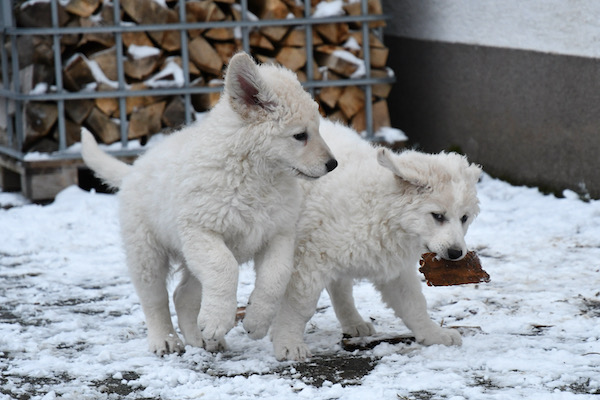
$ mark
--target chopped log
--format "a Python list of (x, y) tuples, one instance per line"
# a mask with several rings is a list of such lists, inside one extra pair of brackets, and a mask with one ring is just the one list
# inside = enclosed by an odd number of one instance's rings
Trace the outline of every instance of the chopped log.
[[(87, 43), (97, 43), (105, 47), (111, 47), (115, 45), (115, 39), (113, 33), (94, 32), (83, 34), (81, 39), (78, 44), (78, 47), (80, 47)], [(91, 18), (80, 18), (80, 26), (86, 28), (93, 27), (102, 26), (102, 24)]]
[(277, 54), (276, 57), (277, 62), (291, 70), (296, 71), (303, 67), (306, 63), (306, 53), (304, 48), (290, 47), (282, 47)]
[[(109, 98), (99, 97), (94, 100), (94, 105), (99, 109), (106, 115), (110, 117), (117, 112), (119, 108), (119, 104), (117, 98)], [(100, 83), (97, 88), (97, 91), (113, 91), (114, 88), (104, 83)]]
[(112, 120), (110, 118), (97, 108), (94, 108), (88, 117), (85, 121), (84, 125), (90, 129), (104, 144), (109, 144), (120, 140), (120, 130), (119, 125)]
[(315, 58), (320, 65), (324, 66), (341, 75), (347, 77), (351, 76), (358, 68), (358, 65), (351, 61), (351, 59), (348, 55), (352, 56), (352, 54), (339, 47), (328, 45), (317, 46), (315, 53)]
[(252, 48), (270, 51), (274, 51), (275, 49), (274, 45), (263, 35), (258, 31), (252, 31), (249, 35), (249, 43)]
[(147, 56), (139, 58), (137, 56), (131, 57), (131, 53), (124, 63), (124, 71), (126, 75), (132, 78), (140, 80), (147, 79), (157, 68), (160, 63), (161, 54), (156, 54)]
[(213, 45), (216, 51), (221, 58), (223, 64), (228, 64), (229, 61), (233, 56), (239, 48), (235, 43), (231, 42), (215, 42)]
[(90, 60), (96, 62), (104, 74), (109, 80), (116, 81), (118, 80), (117, 61), (116, 49), (117, 48), (113, 47), (102, 51), (98, 51), (90, 56)]
[(292, 29), (290, 31), (280, 44), (284, 46), (299, 47), (306, 47), (306, 34), (305, 30), (300, 28)]
[[(198, 22), (221, 21), (225, 20), (226, 17), (222, 10), (212, 1), (205, 0), (201, 1), (188, 1), (185, 6), (186, 10), (186, 22)], [(206, 29), (192, 29), (188, 31), (191, 38), (195, 38), (203, 33)]]
[[(194, 95), (192, 97), (192, 101), (194, 106), (196, 110), (203, 111), (209, 110), (216, 105), (220, 98), (220, 92), (213, 92), (209, 93), (205, 93)], [(213, 80), (208, 83), (208, 87), (219, 87), (223, 86), (223, 81), (219, 80)]]
[[(380, 98), (387, 98), (392, 88), (392, 84), (377, 84), (372, 86), (372, 92), (373, 96)], [(374, 69), (370, 71), (373, 78), (385, 78), (389, 76), (389, 71), (382, 69)]]
[[(372, 104), (373, 128), (373, 132), (375, 133), (382, 127), (387, 127), (391, 126), (389, 112), (386, 100), (381, 100), (376, 102)], [(353, 128), (359, 132), (362, 132), (366, 130), (366, 112), (363, 107), (352, 119), (352, 124)]]
[[(384, 48), (386, 47), (378, 37), (372, 33), (370, 33), (369, 36), (369, 46), (371, 47), (380, 48)], [(355, 39), (358, 44), (362, 47), (363, 41), (363, 36), (361, 31), (355, 31), (350, 33), (350, 36)]]
[(343, 92), (343, 88), (339, 86), (331, 86), (329, 87), (323, 87), (320, 91), (317, 97), (322, 102), (332, 109), (336, 108), (338, 100)]
[(78, 100), (69, 100), (65, 101), (65, 113), (68, 118), (77, 124), (81, 125), (89, 115), (91, 111), (94, 107), (94, 100), (88, 99), (82, 99)]
[(248, 0), (248, 9), (260, 19), (285, 19), (290, 11), (284, 2), (280, 0)]
[(208, 30), (204, 33), (204, 37), (208, 39), (220, 41), (234, 40), (234, 30), (231, 28), (213, 28)]
[(128, 129), (128, 139), (135, 139), (146, 135), (150, 135), (159, 132), (161, 128), (161, 116), (165, 108), (166, 102), (162, 101), (136, 110), (131, 114)]
[[(25, 2), (19, 7), (15, 7), (17, 26), (34, 27), (52, 27), (52, 15), (50, 2)], [(69, 19), (69, 15), (59, 1), (57, 5), (58, 13), (58, 22), (59, 26), (64, 26)]]
[(37, 140), (49, 133), (52, 127), (56, 123), (58, 116), (58, 112), (56, 104), (52, 103), (36, 102), (29, 102), (24, 106), (25, 124), (25, 134), (24, 147), (27, 147)]
[(185, 104), (184, 100), (181, 96), (177, 96), (172, 99), (167, 105), (164, 110), (161, 117), (161, 122), (166, 126), (172, 128), (176, 128), (180, 126), (185, 123)]
[(365, 94), (363, 90), (356, 86), (346, 86), (338, 100), (338, 105), (340, 109), (349, 121), (358, 111), (364, 107), (365, 103)]
[(278, 43), (284, 38), (287, 33), (289, 29), (288, 27), (278, 26), (266, 26), (260, 28), (260, 32), (266, 37), (274, 43)]
[(223, 62), (217, 51), (201, 36), (198, 36), (188, 44), (190, 58), (200, 70), (216, 75), (220, 75), (223, 67)]
[(100, 4), (100, 0), (70, 0), (68, 4), (66, 5), (65, 9), (69, 12), (77, 15), (81, 17), (88, 17), (94, 13)]
[[(362, 14), (362, 7), (361, 2), (351, 2), (343, 5), (343, 7), (347, 14), (353, 16), (357, 16)], [(368, 0), (367, 5), (369, 15), (382, 15), (383, 11), (380, 0)], [(372, 28), (384, 27), (386, 24), (384, 20), (375, 21), (369, 22), (369, 27)], [(362, 24), (358, 22), (351, 24), (353, 28), (359, 29)]]
[[(177, 65), (183, 69), (183, 64), (182, 57), (178, 56), (173, 56), (166, 58), (160, 68), (160, 69), (164, 69), (169, 62), (173, 62)], [(200, 75), (200, 71), (193, 62), (188, 62), (188, 65), (189, 73), (193, 75)]]
[[(121, 6), (132, 19), (139, 24), (163, 24), (167, 25), (171, 23), (180, 22), (176, 11), (165, 7), (153, 0), (121, 0)], [(179, 31), (171, 30), (155, 31), (149, 32), (150, 37), (161, 47), (168, 51), (174, 51), (180, 49), (180, 35)]]
[(63, 77), (64, 87), (71, 91), (79, 91), (89, 83), (95, 82), (94, 76), (85, 58), (82, 54), (78, 53), (69, 60), (63, 70)]
[(125, 47), (130, 47), (131, 45), (144, 46), (153, 46), (153, 43), (145, 32), (124, 32), (122, 35), (122, 40)]
[[(65, 138), (67, 147), (72, 145), (80, 141), (81, 129), (81, 125), (68, 119), (65, 119)], [(53, 130), (52, 137), (57, 144), (59, 143), (59, 130), (57, 125), (55, 125), (55, 129)], [(93, 100), (92, 103), (93, 106)]]
[(350, 36), (349, 28), (347, 24), (318, 24), (320, 25), (315, 25), (314, 29), (327, 43), (335, 45), (341, 44), (345, 42)]
[[(154, 96), (136, 96), (132, 97), (126, 97), (126, 111), (127, 115), (129, 115), (138, 109), (143, 108), (149, 105), (157, 102), (161, 100), (161, 98)], [(137, 83), (130, 86), (132, 91), (149, 89), (144, 83)], [(116, 110), (115, 117), (120, 117), (120, 113)]]

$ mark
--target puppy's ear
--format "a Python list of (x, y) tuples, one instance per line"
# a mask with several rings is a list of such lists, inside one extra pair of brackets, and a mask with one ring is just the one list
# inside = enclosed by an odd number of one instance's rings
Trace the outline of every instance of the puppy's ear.
[(471, 177), (472, 181), (476, 184), (479, 180), (481, 176), (482, 172), (482, 168), (480, 165), (474, 164), (470, 164), (467, 170), (468, 175)]
[(259, 109), (271, 110), (274, 106), (273, 95), (261, 77), (257, 66), (250, 56), (245, 53), (238, 53), (231, 58), (227, 71), (225, 79), (225, 88), (229, 96), (231, 104), (235, 111), (242, 115), (246, 115), (248, 111)]
[(393, 159), (393, 154), (388, 149), (380, 148), (377, 153), (377, 159), (379, 164), (393, 173), (398, 179), (415, 187), (420, 190), (427, 190), (429, 187), (426, 181), (423, 180), (417, 169), (413, 168), (413, 166), (403, 165)]

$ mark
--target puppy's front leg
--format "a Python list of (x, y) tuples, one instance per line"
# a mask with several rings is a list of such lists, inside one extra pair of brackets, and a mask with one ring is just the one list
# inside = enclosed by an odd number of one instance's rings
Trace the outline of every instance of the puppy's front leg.
[(255, 288), (250, 297), (243, 324), (250, 337), (254, 339), (259, 339), (265, 336), (274, 317), (279, 307), (291, 275), (293, 264), (295, 237), (292, 232), (275, 236), (262, 251), (258, 253), (254, 260), (256, 272)]
[(238, 263), (220, 235), (210, 232), (188, 232), (184, 236), (183, 250), (188, 268), (200, 281), (202, 286), (202, 298), (200, 311), (198, 317), (198, 326), (204, 339), (207, 351), (216, 351), (223, 346), (225, 334), (234, 326), (237, 307), (237, 301), (236, 297), (239, 269)]

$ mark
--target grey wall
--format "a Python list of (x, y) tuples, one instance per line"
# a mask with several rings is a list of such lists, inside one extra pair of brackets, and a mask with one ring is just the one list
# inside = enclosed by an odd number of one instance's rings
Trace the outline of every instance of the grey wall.
[(390, 49), (389, 66), (395, 71), (397, 80), (389, 99), (389, 103), (392, 125), (405, 131), (411, 143), (426, 151), (434, 152), (451, 149), (461, 149), (472, 161), (482, 164), (486, 172), (517, 184), (524, 184), (559, 193), (566, 188), (600, 199), (600, 58), (547, 53), (523, 49), (515, 49), (386, 35), (385, 42)]

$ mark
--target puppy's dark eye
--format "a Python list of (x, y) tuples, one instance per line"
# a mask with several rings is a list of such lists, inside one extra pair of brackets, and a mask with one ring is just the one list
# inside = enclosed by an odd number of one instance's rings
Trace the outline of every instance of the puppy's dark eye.
[(299, 141), (304, 141), (308, 140), (308, 134), (305, 132), (304, 132), (297, 134), (293, 135), (294, 139), (295, 139)]
[(444, 215), (443, 214), (435, 213), (431, 213), (432, 216), (436, 221), (441, 223), (445, 221), (446, 219)]
[(468, 216), (467, 215), (463, 215), (460, 220), (463, 224), (467, 222), (468, 218)]

